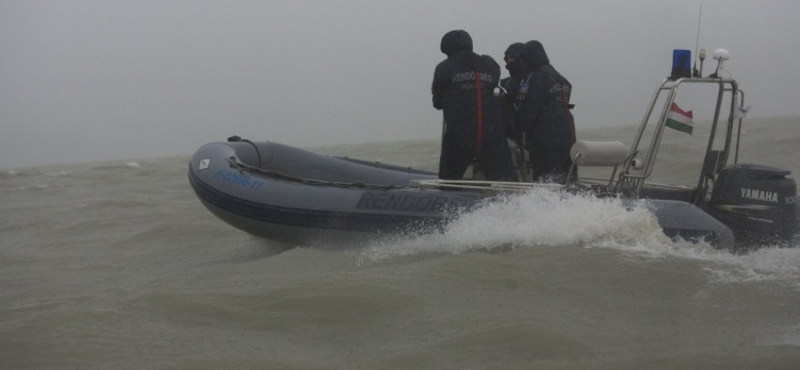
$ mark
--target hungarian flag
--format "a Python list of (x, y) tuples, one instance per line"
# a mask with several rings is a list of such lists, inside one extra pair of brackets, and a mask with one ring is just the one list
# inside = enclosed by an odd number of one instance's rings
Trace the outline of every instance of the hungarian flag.
[(692, 134), (693, 126), (693, 114), (691, 110), (687, 112), (678, 107), (677, 103), (672, 103), (670, 110), (667, 117), (666, 126), (685, 133)]

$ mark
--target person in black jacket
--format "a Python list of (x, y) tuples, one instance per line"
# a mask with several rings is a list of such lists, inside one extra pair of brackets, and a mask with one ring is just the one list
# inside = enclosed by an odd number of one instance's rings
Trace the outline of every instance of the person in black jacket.
[(518, 108), (517, 103), (517, 93), (523, 73), (521, 62), (521, 55), (524, 44), (518, 42), (510, 45), (505, 52), (504, 56), (505, 66), (509, 73), (509, 77), (504, 78), (500, 81), (500, 85), (505, 91), (503, 102), (503, 119), (505, 123), (506, 132), (511, 139), (516, 139), (514, 127), (513, 127)]
[(461, 180), (469, 164), (476, 163), (488, 180), (509, 181), (517, 180), (507, 143), (501, 116), (501, 101), (493, 93), (494, 88), (498, 86), (500, 71), (499, 65), (489, 56), (474, 54), (471, 36), (466, 31), (457, 30), (446, 33), (441, 41), (441, 50), (448, 58), (437, 65), (431, 89), (433, 105), (436, 109), (443, 110), (444, 122), (441, 154), (439, 168), (439, 179)]
[(570, 111), (570, 98), (572, 86), (551, 64), (541, 43), (534, 40), (525, 43), (520, 56), (524, 75), (516, 92), (519, 111), (515, 123), (515, 131), (525, 134), (525, 147), (528, 151), (533, 168), (533, 181), (538, 182), (552, 182), (563, 183), (566, 179), (571, 165), (570, 150), (576, 139), (573, 116)]

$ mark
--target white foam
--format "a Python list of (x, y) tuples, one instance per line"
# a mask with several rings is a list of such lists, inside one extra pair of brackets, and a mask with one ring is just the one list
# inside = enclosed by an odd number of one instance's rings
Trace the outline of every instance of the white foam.
[(141, 166), (137, 162), (133, 161), (132, 161), (128, 163), (127, 162), (126, 166), (134, 168), (140, 168)]
[(650, 244), (646, 245), (639, 255), (666, 257), (674, 257), (695, 260), (704, 262), (704, 268), (714, 282), (721, 283), (742, 283), (778, 281), (800, 290), (800, 246), (796, 245), (792, 248), (788, 248), (773, 246), (764, 247), (745, 254), (734, 254), (726, 250), (718, 250), (705, 243), (693, 243), (682, 241), (677, 241), (672, 243)]
[(421, 253), (441, 252), (457, 254), (471, 251), (505, 246), (514, 248), (544, 246), (571, 246), (608, 247), (642, 249), (651, 244), (672, 243), (662, 232), (654, 216), (643, 206), (625, 207), (620, 200), (613, 198), (601, 199), (591, 196), (567, 195), (543, 188), (487, 203), (475, 211), (461, 214), (444, 232), (388, 244), (375, 245), (364, 251), (364, 258), (374, 261), (397, 256)]
[(538, 189), (533, 191), (494, 202), (488, 202), (478, 209), (461, 215), (444, 232), (418, 237), (411, 237), (391, 243), (376, 244), (359, 252), (357, 257), (358, 263), (378, 262), (400, 256), (435, 253), (457, 254), (500, 247), (511, 248), (534, 248), (543, 246), (597, 248), (615, 249), (632, 258), (655, 259), (673, 258), (701, 261), (713, 282), (736, 283), (766, 281), (779, 281), (800, 288), (800, 245), (790, 249), (773, 247), (761, 249), (744, 255), (734, 254), (726, 250), (717, 250), (706, 242), (673, 241), (664, 234), (653, 215), (641, 204), (626, 208), (618, 198), (599, 199), (592, 196), (580, 196), (559, 194), (545, 189)]
[(705, 268), (714, 277), (715, 281), (725, 283), (735, 283), (781, 281), (794, 287), (800, 289), (800, 248), (796, 246), (792, 248), (786, 248), (772, 247), (762, 248), (744, 255), (734, 255), (727, 253), (720, 253), (708, 256), (708, 260), (716, 262)]
[[(68, 175), (70, 174), (66, 171), (62, 170), (61, 171), (53, 172), (48, 172), (43, 175), (46, 177), (51, 177), (55, 178)], [(38, 179), (41, 176), (37, 176)]]

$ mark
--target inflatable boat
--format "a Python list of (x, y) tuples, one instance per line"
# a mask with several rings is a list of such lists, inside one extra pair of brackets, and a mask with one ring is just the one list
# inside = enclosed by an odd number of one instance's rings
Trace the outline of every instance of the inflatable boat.
[[(190, 182), (201, 201), (211, 212), (224, 221), (251, 234), (290, 244), (312, 246), (353, 245), (385, 238), (420, 235), (440, 230), (461, 213), (470, 211), (484, 202), (511, 192), (530, 190), (531, 186), (515, 183), (497, 183), (481, 181), (440, 181), (434, 173), (319, 154), (280, 144), (267, 142), (256, 143), (234, 138), (230, 142), (208, 144), (198, 150), (192, 161), (189, 173)], [(723, 247), (733, 247), (733, 236), (727, 227), (689, 203), (669, 200), (654, 200), (650, 204), (666, 234), (674, 237), (703, 238)]]
[[(308, 246), (354, 245), (392, 237), (423, 235), (441, 230), (461, 214), (506, 195), (543, 187), (563, 193), (590, 193), (600, 197), (618, 197), (628, 204), (646, 204), (667, 236), (677, 239), (703, 240), (721, 249), (744, 251), (761, 246), (791, 242), (797, 230), (799, 213), (796, 201), (796, 185), (789, 171), (765, 165), (738, 163), (739, 134), (746, 111), (744, 96), (734, 79), (715, 76), (667, 78), (659, 85), (630, 148), (619, 141), (605, 142), (578, 141), (572, 148), (574, 167), (570, 175), (592, 171), (577, 170), (582, 167), (608, 168), (608, 178), (569, 178), (565, 184), (547, 184), (482, 181), (479, 174), (466, 175), (463, 181), (440, 181), (435, 173), (344, 157), (325, 155), (273, 142), (255, 142), (234, 136), (225, 141), (206, 144), (197, 150), (189, 164), (189, 180), (200, 201), (218, 218), (248, 233), (288, 244)], [(705, 126), (709, 133), (699, 176), (693, 185), (662, 184), (650, 181), (665, 131), (675, 127), (673, 114), (678, 88), (684, 85), (711, 85), (717, 95), (714, 119)], [(517, 168), (520, 178), (530, 178), (530, 164), (525, 161), (525, 151), (514, 147)], [(660, 115), (651, 118), (658, 103), (664, 103)]]

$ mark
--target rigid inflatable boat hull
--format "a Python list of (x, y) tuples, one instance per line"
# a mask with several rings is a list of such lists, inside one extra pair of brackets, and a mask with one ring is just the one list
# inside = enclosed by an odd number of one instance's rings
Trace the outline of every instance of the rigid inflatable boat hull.
[[(189, 177), (192, 186), (204, 205), (217, 217), (235, 227), (254, 235), (288, 244), (325, 247), (355, 246), (402, 236), (411, 237), (440, 231), (458, 215), (506, 193), (491, 191), (450, 190), (409, 187), (412, 180), (436, 180), (436, 174), (318, 154), (274, 143), (210, 143), (199, 149), (190, 162)], [(694, 205), (683, 202), (664, 200), (650, 200), (645, 202), (656, 217), (665, 234), (673, 238), (703, 239), (720, 248), (733, 248), (732, 231)], [(241, 167), (245, 163), (252, 166)]]

